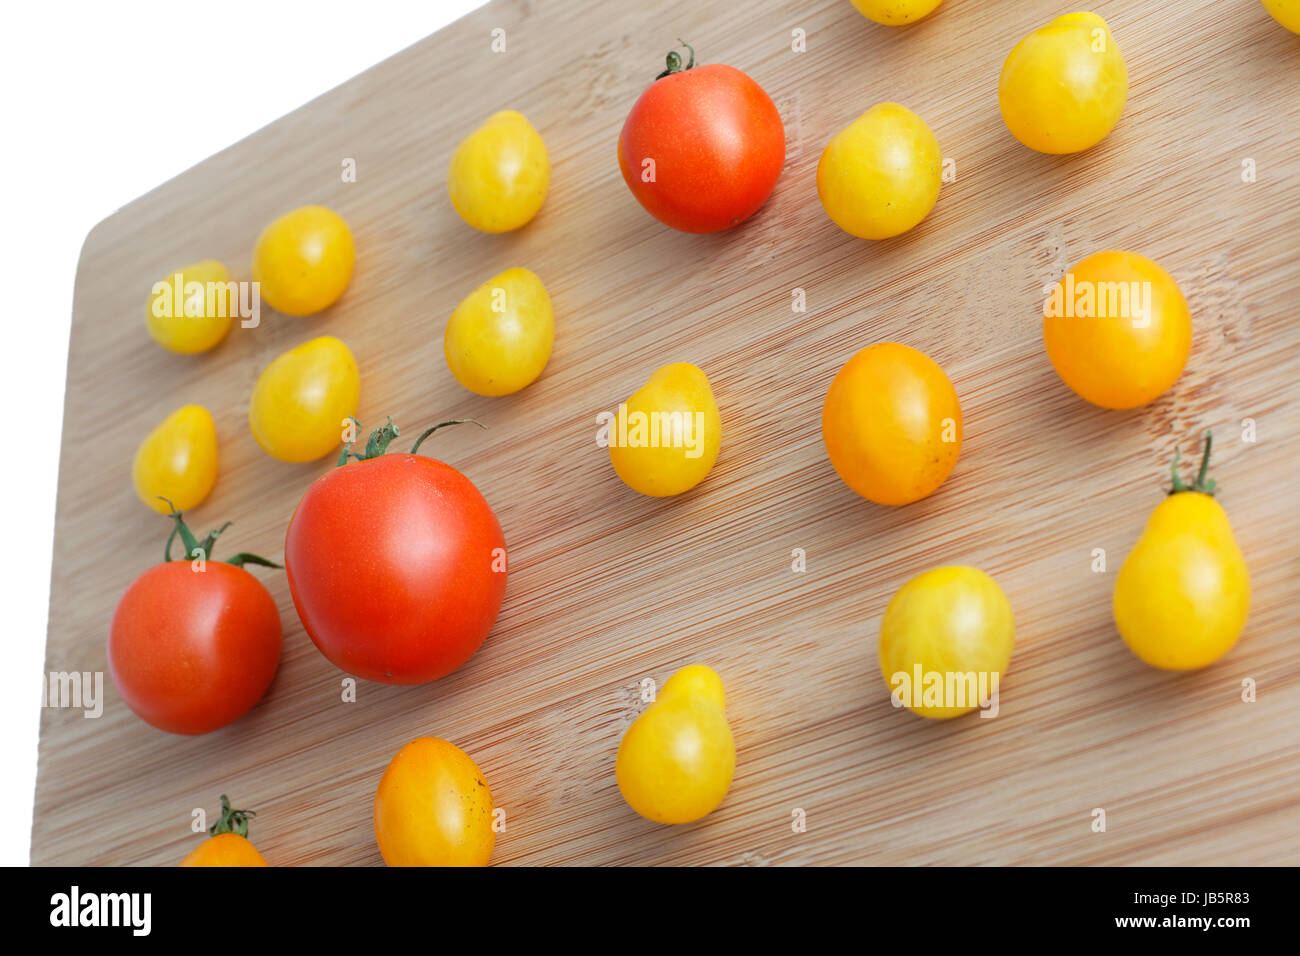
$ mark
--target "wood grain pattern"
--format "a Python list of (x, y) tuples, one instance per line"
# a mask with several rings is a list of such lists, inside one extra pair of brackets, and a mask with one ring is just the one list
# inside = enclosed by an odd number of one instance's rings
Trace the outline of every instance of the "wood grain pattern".
[[(1000, 63), (1017, 38), (1062, 12), (1058, 2), (948, 0), (932, 19), (902, 31), (873, 27), (847, 4), (754, 0), (739, 21), (731, 4), (496, 1), (131, 203), (91, 231), (77, 273), (58, 501), (46, 670), (104, 671), (106, 625), (122, 589), (158, 556), (165, 526), (135, 501), (127, 477), (136, 442), (175, 405), (198, 401), (214, 411), (222, 446), (217, 489), (191, 517), (202, 529), (230, 517), (232, 546), (279, 557), (287, 520), (307, 484), (331, 464), (283, 465), (260, 452), (246, 428), (253, 379), (277, 352), (326, 331), (348, 341), (362, 365), (362, 423), (474, 416), (492, 427), (440, 433), (435, 452), (467, 473), (497, 510), (511, 547), (511, 576), (502, 615), (484, 647), (461, 671), (428, 687), (361, 686), (357, 704), (339, 702), (340, 674), (303, 635), (282, 574), (261, 571), (287, 626), (283, 664), (267, 699), (236, 725), (198, 740), (172, 737), (138, 722), (109, 685), (103, 718), (44, 711), (31, 857), (35, 864), (174, 864), (193, 843), (188, 814), (224, 792), (257, 811), (255, 842), (273, 864), (377, 864), (370, 804), (382, 768), (406, 740), (427, 733), (456, 741), (482, 766), (509, 821), (495, 864), (1300, 863), (1300, 611), (1296, 451), (1300, 430), (1298, 38), (1277, 27), (1254, 0), (1100, 3), (1130, 65), (1131, 99), (1118, 129), (1092, 152), (1060, 159), (1029, 153), (1005, 132), (995, 102)], [(677, 234), (653, 222), (625, 191), (614, 157), (621, 120), (679, 35), (707, 59), (744, 68), (773, 95), (788, 127), (788, 164), (771, 200), (745, 227), (710, 238)], [(1109, 609), (1114, 574), (1156, 502), (1175, 445), (1190, 453), (1205, 426), (1217, 428), (1215, 473), (1254, 579), (1248, 630), (1229, 657), (1203, 672), (1171, 676), (1139, 665), (1116, 636)], [(1040, 346), (1041, 290), (1081, 257), (1103, 247), (1134, 248), (1163, 263), (1184, 288), (1197, 326), (1191, 362), (1177, 388), (1147, 408), (1119, 414), (1086, 406), (1057, 380)], [(820, 445), (819, 410), (832, 374), (858, 347), (892, 338), (930, 353), (951, 375), (965, 408), (967, 439), (954, 474), (936, 496), (900, 510), (858, 500), (836, 477)], [(308, 201), (336, 207), (354, 227), (359, 264), (345, 298), (319, 318), (265, 317), (207, 356), (165, 354), (145, 336), (141, 314), (150, 284), (181, 263), (216, 256), (244, 280), (255, 235), (275, 215)], [(973, 563), (997, 577), (1017, 613), (1017, 645), (997, 719), (930, 722), (893, 710), (875, 665), (875, 632), (886, 601), (909, 576), (940, 563)], [(740, 759), (727, 802), (703, 823), (664, 829), (625, 807), (612, 775), (617, 740), (638, 711), (637, 685), (689, 662), (708, 662), (724, 676)], [(926, 223), (898, 240), (873, 244), (849, 238), (823, 215), (813, 185), (821, 145), (870, 104), (903, 101), (929, 122), (958, 171)], [(707, 482), (676, 500), (647, 500), (624, 488), (594, 441), (596, 412), (616, 407), (656, 366), (684, 358), (707, 370), (724, 414), (724, 453)], [(455, 384), (442, 359), (441, 332), (452, 307), (481, 280), (516, 264), (539, 272), (555, 300), (558, 340), (545, 376), (513, 398), (475, 398)], [(520, 108), (544, 134), (554, 162), (552, 193), (536, 221), (515, 235), (479, 236), (456, 219), (442, 185), (451, 150), (491, 110)], [(489, 32), (507, 29), (508, 54), (489, 52)], [(339, 182), (342, 158), (357, 159), (359, 182)], [(1091, 808), (1107, 808), (1108, 832), (1090, 832)], [(1108, 574), (1088, 569), (1095, 547), (1111, 555)], [(808, 572), (791, 573), (791, 549), (807, 549)], [(1258, 443), (1238, 440), (1245, 417), (1258, 422)], [(1258, 702), (1239, 700), (1244, 677), (1258, 681)], [(794, 27), (807, 31), (807, 53), (790, 52)], [(807, 833), (791, 832), (794, 807), (808, 812)], [(791, 311), (792, 289), (806, 289), (808, 312)], [(1258, 182), (1241, 182), (1243, 159), (1257, 162)]]

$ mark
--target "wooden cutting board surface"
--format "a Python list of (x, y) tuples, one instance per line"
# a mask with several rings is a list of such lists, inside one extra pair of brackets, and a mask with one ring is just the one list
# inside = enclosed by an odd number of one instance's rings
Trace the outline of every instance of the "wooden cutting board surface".
[[(476, 758), (507, 816), (495, 864), (1300, 863), (1300, 521), (1296, 453), (1300, 443), (1300, 111), (1300, 43), (1252, 1), (1100, 2), (1127, 59), (1132, 93), (1120, 126), (1095, 150), (1059, 159), (1026, 151), (1003, 128), (995, 96), (1001, 61), (1020, 36), (1066, 10), (1057, 0), (948, 0), (933, 18), (907, 30), (875, 27), (844, 2), (719, 4), (494, 2), (151, 192), (94, 228), (77, 274), (58, 500), (46, 671), (104, 671), (107, 624), (122, 590), (159, 556), (167, 525), (134, 500), (128, 470), (137, 442), (175, 406), (201, 402), (217, 419), (222, 465), (214, 494), (191, 515), (199, 531), (233, 518), (226, 546), (281, 557), (287, 520), (306, 486), (332, 464), (284, 465), (261, 453), (247, 429), (247, 401), (256, 375), (278, 352), (324, 332), (344, 338), (362, 366), (361, 421), (406, 426), (471, 415), (491, 427), (440, 432), (429, 450), (466, 472), (497, 511), (512, 552), (504, 609), (485, 645), (462, 670), (427, 687), (361, 685), (356, 703), (341, 702), (341, 674), (316, 651), (298, 623), (282, 572), (254, 570), (276, 597), (286, 629), (282, 666), (266, 699), (237, 724), (197, 740), (167, 735), (136, 720), (107, 682), (104, 716), (44, 710), (32, 847), (33, 864), (175, 864), (195, 843), (189, 813), (225, 794), (257, 811), (254, 841), (273, 864), (379, 864), (370, 810), (379, 776), (397, 748), (420, 734), (449, 738)], [(769, 203), (743, 227), (708, 238), (678, 234), (648, 218), (621, 183), (614, 148), (623, 117), (680, 35), (707, 60), (744, 69), (772, 94), (787, 125), (788, 163)], [(1255, 602), (1240, 644), (1214, 667), (1178, 676), (1142, 666), (1118, 639), (1109, 607), (1116, 571), (1160, 497), (1175, 446), (1191, 456), (1205, 427), (1216, 428), (1214, 473), (1252, 574)], [(1161, 262), (1181, 284), (1195, 316), (1193, 357), (1177, 387), (1149, 407), (1121, 414), (1087, 406), (1060, 383), (1041, 349), (1042, 290), (1082, 257), (1106, 247), (1135, 249)], [(898, 510), (860, 500), (836, 478), (820, 443), (820, 408), (832, 375), (856, 349), (898, 339), (933, 355), (956, 383), (967, 425), (961, 461), (937, 495)], [(215, 256), (246, 280), (254, 237), (277, 214), (311, 201), (339, 209), (355, 230), (358, 268), (344, 299), (320, 317), (265, 316), (206, 356), (176, 357), (149, 341), (141, 316), (150, 285), (180, 264)], [(1016, 647), (996, 718), (930, 722), (892, 708), (875, 660), (878, 622), (889, 597), (914, 573), (948, 562), (978, 565), (999, 580), (1016, 611)], [(726, 803), (701, 823), (667, 829), (639, 818), (621, 801), (612, 767), (619, 738), (640, 710), (639, 684), (695, 661), (723, 675), (740, 763)], [(928, 220), (902, 239), (872, 244), (842, 234), (817, 203), (814, 174), (821, 146), (869, 105), (899, 100), (928, 120), (957, 171)], [(706, 483), (675, 500), (641, 498), (621, 484), (595, 440), (597, 412), (615, 409), (656, 367), (679, 359), (706, 369), (723, 412), (724, 452)], [(481, 399), (458, 387), (444, 364), (440, 339), (449, 312), (477, 283), (514, 264), (540, 273), (556, 303), (557, 345), (542, 379), (512, 398)], [(445, 195), (445, 169), (457, 141), (497, 108), (520, 108), (545, 136), (553, 162), (552, 192), (536, 221), (514, 235), (480, 236), (458, 220)], [(358, 182), (341, 182), (343, 159), (356, 159)], [(506, 30), (507, 53), (490, 52), (495, 27)], [(1109, 555), (1105, 574), (1090, 569), (1096, 547)], [(807, 52), (791, 51), (793, 29), (806, 31)], [(1257, 701), (1241, 701), (1243, 679), (1256, 681)], [(793, 549), (805, 549), (807, 571), (792, 572)], [(792, 311), (793, 289), (806, 291), (807, 312)], [(1091, 830), (1097, 807), (1107, 810), (1106, 833)], [(1242, 420), (1255, 421), (1258, 441), (1242, 441)]]

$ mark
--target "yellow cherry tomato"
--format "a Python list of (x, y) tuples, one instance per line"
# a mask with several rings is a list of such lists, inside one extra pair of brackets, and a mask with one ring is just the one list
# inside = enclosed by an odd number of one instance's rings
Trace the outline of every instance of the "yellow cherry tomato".
[(901, 25), (915, 22), (927, 16), (940, 4), (941, 0), (851, 0), (852, 4), (861, 14), (878, 23), (886, 25)]
[(173, 412), (146, 437), (137, 449), (132, 466), (133, 485), (140, 500), (156, 511), (166, 514), (172, 510), (166, 499), (179, 511), (186, 511), (200, 504), (212, 490), (217, 474), (217, 439), (214, 419), (205, 407), (187, 404)]
[(1192, 326), (1189, 308), (1176, 283), (1160, 265), (1136, 253), (1106, 250), (1088, 257), (1069, 271), (1049, 293), (1044, 305), (1043, 336), (1048, 358), (1063, 381), (1083, 399), (1108, 409), (1126, 409), (1141, 406), (1155, 399), (1175, 383), (1183, 371), (1191, 348)]
[(179, 865), (183, 867), (267, 867), (268, 863), (247, 838), (249, 818), (255, 815), (253, 811), (232, 809), (227, 796), (221, 795), (222, 817), (208, 831), (212, 835), (186, 856)]
[(229, 332), (238, 303), (234, 286), (224, 265), (216, 260), (207, 259), (184, 267), (154, 285), (146, 309), (146, 323), (150, 336), (161, 346), (177, 353), (192, 354), (209, 350), (221, 342)]
[(444, 353), (449, 367), (458, 382), (470, 391), (487, 396), (500, 396), (516, 392), (533, 382), (542, 372), (550, 356), (554, 338), (554, 322), (551, 301), (540, 278), (528, 269), (511, 268), (482, 284), (463, 300), (451, 316), (444, 334)]
[(1249, 572), (1226, 514), (1213, 495), (1216, 483), (1206, 480), (1212, 438), (1207, 432), (1200, 474), (1191, 487), (1181, 481), (1175, 456), (1173, 491), (1152, 513), (1139, 540), (1119, 571), (1113, 597), (1113, 612), (1120, 635), (1133, 653), (1149, 665), (1168, 670), (1186, 670), (1204, 667), (1219, 659), (1234, 645), (1245, 626), (1251, 595)]
[(1014, 640), (1014, 625), (1011, 607), (1003, 591), (989, 575), (973, 567), (949, 566), (929, 570), (909, 580), (893, 597), (881, 620), (878, 655), (882, 674), (895, 702), (927, 718), (946, 719), (959, 716), (993, 699), (1009, 666)]
[(512, 110), (496, 112), (481, 126), (463, 140), (453, 155), (448, 172), (448, 189), (453, 206), (466, 223), (482, 232), (499, 233), (514, 230), (528, 223), (536, 214), (546, 198), (550, 175), (549, 156), (543, 139), (522, 114)]
[(721, 420), (709, 381), (702, 370), (690, 363), (675, 363), (660, 368), (622, 405), (607, 426), (611, 461), (617, 474), (632, 489), (648, 496), (663, 497), (683, 493), (701, 482), (711, 470), (719, 454), (721, 441)]
[(493, 795), (481, 771), (468, 755), (450, 743), (436, 738), (420, 737), (401, 748), (384, 771), (375, 796), (373, 818), (376, 840), (382, 856), (388, 866), (487, 866), (495, 844)]
[(276, 219), (263, 230), (255, 245), (252, 266), (252, 279), (259, 284), (261, 296), (276, 310), (287, 315), (302, 316), (316, 313), (332, 305), (346, 289), (353, 273), (355, 254), (353, 238), (347, 223), (334, 211), (318, 205), (307, 205), (294, 210)]
[(347, 419), (355, 415), (359, 399), (360, 381), (357, 364), (351, 352), (343, 342), (333, 336), (322, 336), (304, 343), (276, 357), (259, 376), (252, 394), (249, 411), (250, 428), (259, 445), (273, 457), (285, 462), (304, 462), (317, 460), (339, 448)]
[(887, 342), (866, 347), (854, 355), (835, 376), (825, 399), (822, 417), (823, 440), (831, 462), (841, 479), (858, 494), (878, 504), (903, 505), (928, 496), (942, 484), (956, 464), (962, 441), (962, 415), (955, 389), (940, 366), (920, 351), (899, 343)]
[(725, 695), (722, 681), (715, 671), (703, 665), (690, 665), (676, 672), (656, 695), (656, 699), (627, 730), (619, 746), (616, 761), (616, 779), (627, 804), (640, 815), (655, 822), (669, 824), (688, 823), (706, 816), (722, 802), (732, 782), (736, 761), (734, 740), (725, 715)]
[(823, 152), (817, 170), (817, 191), (826, 213), (843, 230), (859, 238), (882, 239), (896, 236), (913, 228), (927, 216), (937, 201), (942, 179), (942, 155), (937, 139), (923, 120), (910, 110), (896, 103), (882, 103), (871, 108), (834, 136)]
[(1045, 154), (1077, 153), (1098, 143), (1114, 128), (1122, 113), (1128, 93), (1127, 71), (1122, 54), (1105, 20), (1092, 12), (1078, 12), (1064, 15), (1023, 38), (1012, 50), (1004, 63), (999, 84), (999, 102), (1004, 122), (1015, 137), (1026, 146)]
[(1300, 0), (1263, 0), (1263, 5), (1271, 16), (1282, 26), (1294, 33), (1300, 34)]

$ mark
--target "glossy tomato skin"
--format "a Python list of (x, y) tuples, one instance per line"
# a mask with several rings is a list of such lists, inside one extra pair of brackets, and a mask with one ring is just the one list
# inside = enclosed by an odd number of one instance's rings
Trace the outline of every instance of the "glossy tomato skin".
[(387, 866), (487, 866), (495, 843), (493, 796), (485, 776), (471, 757), (453, 744), (437, 738), (421, 737), (405, 745), (393, 758), (380, 780), (373, 806), (373, 823), (377, 844)]
[(232, 723), (253, 707), (268, 689), (279, 663), (282, 637), (278, 608), (266, 588), (247, 570), (209, 559), (198, 572), (190, 561), (181, 560), (158, 565), (143, 573), (124, 593), (113, 616), (108, 643), (108, 664), (112, 679), (124, 701), (143, 721), (163, 730), (188, 736), (208, 733)]
[[(768, 197), (781, 173), (785, 156), (785, 137), (780, 115), (768, 94), (746, 74), (727, 65), (708, 64), (673, 73), (655, 81), (634, 105), (619, 136), (618, 155), (622, 175), (639, 203), (658, 220), (676, 229), (692, 233), (712, 233), (732, 227), (750, 217)], [(654, 180), (647, 182), (646, 160), (653, 160)]]
[(420, 455), (392, 453), (347, 464), (321, 477), (309, 488), (290, 521), (285, 548), (286, 573), (295, 606), (309, 636), (326, 657), (345, 672), (369, 680), (393, 684), (421, 684), (440, 678), (460, 667), (482, 643), (496, 619), (506, 588), (505, 538), (496, 517), (481, 493), (463, 474), (445, 463)]
[(178, 866), (184, 867), (265, 867), (269, 865), (248, 839), (236, 833), (221, 833), (209, 838), (188, 854)]

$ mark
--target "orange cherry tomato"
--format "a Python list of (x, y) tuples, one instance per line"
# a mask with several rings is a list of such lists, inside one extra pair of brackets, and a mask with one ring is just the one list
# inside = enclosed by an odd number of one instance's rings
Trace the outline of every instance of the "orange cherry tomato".
[(470, 757), (454, 745), (438, 738), (420, 737), (404, 746), (393, 758), (380, 781), (374, 801), (374, 831), (381, 854), (388, 866), (486, 866), (496, 841), (493, 826), (494, 807), (491, 791), (481, 771)]
[(1050, 291), (1044, 305), (1043, 336), (1048, 357), (1063, 381), (1083, 399), (1108, 409), (1128, 409), (1147, 404), (1169, 389), (1179, 379), (1189, 355), (1193, 333), (1189, 307), (1173, 278), (1155, 262), (1132, 252), (1102, 251), (1082, 260)]
[(884, 342), (860, 350), (835, 376), (825, 400), (822, 419), (823, 438), (828, 455), (839, 476), (858, 494), (878, 504), (901, 505), (922, 499), (936, 490), (952, 471), (961, 449), (962, 415), (955, 389), (941, 367), (922, 352), (900, 343)]

